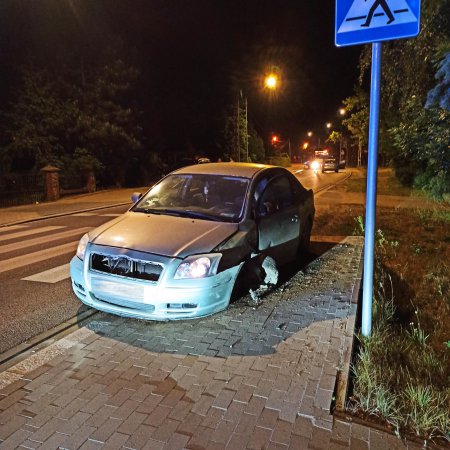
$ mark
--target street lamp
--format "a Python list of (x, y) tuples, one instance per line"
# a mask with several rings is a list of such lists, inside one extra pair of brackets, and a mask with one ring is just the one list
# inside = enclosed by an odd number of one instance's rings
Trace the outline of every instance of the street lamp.
[(279, 82), (278, 76), (274, 73), (269, 73), (265, 78), (264, 83), (265, 87), (271, 90), (275, 90), (278, 86), (278, 82)]

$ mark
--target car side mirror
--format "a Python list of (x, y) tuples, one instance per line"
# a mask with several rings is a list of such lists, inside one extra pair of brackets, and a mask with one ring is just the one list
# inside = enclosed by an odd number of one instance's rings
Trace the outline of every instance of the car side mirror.
[(131, 197), (132, 202), (135, 203), (142, 197), (142, 193), (136, 192), (134, 192)]

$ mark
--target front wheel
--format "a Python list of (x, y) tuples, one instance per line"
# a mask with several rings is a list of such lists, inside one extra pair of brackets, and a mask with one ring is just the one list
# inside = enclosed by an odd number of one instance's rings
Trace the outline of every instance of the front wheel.
[(259, 303), (265, 293), (275, 286), (278, 281), (278, 269), (275, 260), (271, 257), (260, 254), (259, 255), (246, 262), (242, 267), (235, 282), (231, 298), (231, 302), (234, 302), (241, 297), (250, 293), (254, 303)]

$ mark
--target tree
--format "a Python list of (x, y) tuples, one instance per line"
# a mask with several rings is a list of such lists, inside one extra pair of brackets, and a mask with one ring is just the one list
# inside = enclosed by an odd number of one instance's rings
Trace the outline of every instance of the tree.
[(399, 178), (406, 184), (410, 184), (429, 193), (437, 199), (450, 197), (450, 153), (448, 148), (450, 140), (450, 113), (447, 109), (435, 108), (424, 109), (417, 99), (412, 99), (407, 109), (411, 112), (411, 120), (407, 122), (401, 122), (397, 127), (393, 127), (390, 131), (394, 141), (395, 146), (398, 150), (395, 161)]
[(108, 165), (109, 170), (115, 183), (120, 186), (125, 184), (127, 171), (131, 167), (133, 158), (139, 158), (142, 147), (142, 129), (139, 125), (139, 112), (131, 104), (129, 94), (137, 80), (139, 73), (136, 69), (128, 66), (121, 60), (116, 60), (112, 63), (99, 68), (94, 74), (91, 81), (86, 84), (85, 88), (86, 92), (83, 96), (84, 105), (82, 119), (79, 124), (80, 129), (84, 129), (84, 140), (85, 148), (91, 152), (101, 161)]
[(259, 136), (255, 129), (250, 125), (249, 132), (249, 152), (250, 158), (252, 162), (263, 163), (265, 162), (266, 157), (264, 143), (263, 139)]
[(12, 107), (5, 115), (7, 126), (5, 127), (9, 143), (3, 148), (3, 153), (9, 155), (9, 167), (20, 169), (40, 168), (47, 164), (62, 166), (62, 158), (65, 153), (73, 153), (77, 146), (78, 136), (76, 132), (76, 127), (80, 111), (76, 92), (71, 85), (54, 76), (48, 71), (30, 66), (23, 69), (22, 74), (22, 86)]
[(247, 107), (244, 99), (240, 98), (239, 102), (234, 106), (229, 106), (223, 117), (223, 121), (222, 144), (220, 145), (223, 151), (224, 155), (227, 155), (237, 161), (254, 161), (263, 162), (265, 158), (265, 151), (263, 141), (253, 126), (248, 120)]
[(362, 163), (362, 152), (363, 146), (367, 145), (368, 128), (369, 118), (369, 107), (368, 96), (361, 88), (357, 87), (354, 95), (344, 100), (343, 103), (348, 114), (348, 117), (341, 122), (349, 131), (353, 140), (356, 144), (358, 149), (357, 154), (357, 164), (359, 167)]
[(8, 122), (6, 128), (8, 142), (1, 151), (10, 168), (33, 169), (37, 170), (48, 164), (56, 165), (62, 169), (61, 175), (63, 180), (72, 178), (77, 171), (99, 171), (103, 165), (109, 169), (107, 180), (122, 185), (126, 180), (126, 171), (131, 169), (133, 158), (143, 159), (141, 137), (142, 131), (138, 124), (139, 120), (139, 113), (133, 104), (131, 92), (139, 74), (134, 68), (127, 66), (122, 60), (115, 60), (110, 64), (97, 67), (85, 72), (84, 77), (73, 77), (70, 70), (59, 67), (57, 71), (29, 66), (22, 70), (22, 83), (14, 103), (5, 115)]
[(446, 47), (447, 47), (441, 59), (437, 63), (437, 71), (435, 77), (437, 81), (436, 86), (429, 91), (427, 97), (426, 107), (429, 108), (436, 106), (450, 111), (450, 43), (447, 43)]
[[(442, 197), (448, 190), (448, 162), (444, 156), (448, 153), (448, 147), (442, 144), (441, 138), (448, 138), (448, 112), (445, 107), (449, 102), (449, 93), (450, 65), (448, 57), (449, 50), (450, 30), (448, 21), (450, 16), (450, 2), (446, 0), (430, 0), (423, 3), (421, 22), (421, 32), (417, 38), (391, 41), (383, 44), (382, 92), (380, 115), (380, 141), (383, 151), (387, 153), (397, 176), (403, 183), (417, 186), (437, 197)], [(370, 47), (366, 46), (362, 53), (360, 60), (360, 85), (364, 86), (370, 63)]]

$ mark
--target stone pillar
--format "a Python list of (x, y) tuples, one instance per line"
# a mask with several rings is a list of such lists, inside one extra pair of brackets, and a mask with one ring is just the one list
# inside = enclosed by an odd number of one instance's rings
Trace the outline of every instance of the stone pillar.
[(48, 201), (57, 201), (60, 197), (60, 192), (59, 175), (60, 169), (56, 167), (48, 165), (41, 169), (44, 175), (45, 195), (45, 199)]
[(89, 193), (97, 191), (96, 190), (96, 179), (95, 174), (93, 171), (90, 171), (86, 172), (86, 186), (87, 190)]

